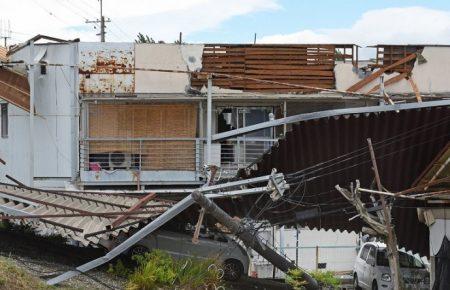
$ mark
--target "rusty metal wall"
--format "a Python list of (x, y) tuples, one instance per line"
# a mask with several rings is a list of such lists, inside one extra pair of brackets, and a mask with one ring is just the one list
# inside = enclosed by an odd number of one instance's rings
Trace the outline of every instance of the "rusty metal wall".
[(135, 83), (135, 70), (134, 43), (79, 43), (79, 92), (89, 94), (129, 94), (134, 93)]

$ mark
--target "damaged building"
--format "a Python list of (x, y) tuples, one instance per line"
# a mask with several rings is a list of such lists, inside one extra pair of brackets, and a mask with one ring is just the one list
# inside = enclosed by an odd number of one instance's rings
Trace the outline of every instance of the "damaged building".
[[(376, 60), (368, 63), (359, 61), (357, 44), (263, 45), (231, 44), (91, 43), (38, 36), (9, 50), (0, 69), (1, 124), (0, 157), (7, 163), (0, 167), (0, 180), (42, 189), (73, 190), (107, 189), (150, 190), (155, 192), (186, 194), (208, 182), (207, 166), (217, 166), (216, 180), (262, 178), (276, 169), (284, 174), (292, 190), (277, 205), (258, 216), (252, 212), (254, 205), (269, 199), (252, 196), (221, 200), (217, 203), (231, 215), (267, 220), (276, 225), (297, 225), (336, 230), (361, 231), (363, 224), (349, 204), (333, 187), (337, 184), (345, 186), (357, 179), (368, 188), (373, 180), (366, 150), (366, 138), (372, 138), (380, 161), (383, 183), (388, 190), (398, 192), (448, 176), (448, 144), (450, 140), (449, 101), (450, 47), (433, 45), (376, 45)], [(416, 201), (400, 201), (393, 211), (399, 245), (422, 255), (430, 255), (429, 231), (438, 228), (446, 211), (431, 210), (429, 201), (422, 198)], [(86, 245), (110, 238), (102, 229), (115, 221), (104, 217), (101, 224), (86, 228), (73, 226), (74, 220), (65, 218), (56, 225)], [(172, 206), (163, 200), (156, 199), (152, 201), (155, 210), (148, 213), (148, 219), (155, 218)], [(118, 210), (132, 210), (137, 199), (114, 202)], [(198, 215), (191, 207), (182, 217), (195, 223)], [(89, 192), (98, 203), (112, 202)], [(6, 187), (3, 191), (16, 195), (17, 187)], [(32, 190), (25, 193), (42, 203)], [(414, 224), (414, 231), (404, 227), (405, 222)], [(430, 254), (437, 255), (439, 248), (434, 247)], [(346, 159), (355, 152), (359, 152), (355, 158)], [(9, 198), (3, 198), (4, 203), (11, 205)], [(434, 209), (443, 205), (434, 202)], [(68, 205), (56, 203), (55, 208)]]
[[(332, 109), (375, 105), (380, 100), (356, 94), (377, 91), (380, 80), (366, 81), (364, 71), (358, 69), (357, 46), (349, 44), (333, 45), (254, 45), (91, 43), (52, 39), (42, 44), (38, 37), (9, 51), (9, 61), (15, 65), (3, 68), (2, 75), (17, 73), (16, 89), (4, 98), (9, 104), (2, 107), (5, 126), (2, 136), (2, 156), (8, 164), (0, 170), (15, 177), (22, 182), (44, 188), (130, 186), (139, 188), (170, 185), (197, 186), (205, 182), (202, 168), (204, 164), (207, 122), (207, 81), (204, 75), (188, 73), (193, 72), (214, 73), (212, 84), (212, 134), (226, 132), (262, 122), (302, 113)], [(448, 47), (402, 46), (400, 54), (390, 46), (380, 46), (376, 66), (387, 67), (398, 60), (420, 51), (421, 59), (413, 59), (387, 71), (384, 85), (386, 93), (393, 95), (426, 95), (435, 96), (447, 93), (445, 54), (450, 52)], [(219, 166), (224, 177), (233, 177), (237, 171), (250, 165), (290, 130), (290, 126), (281, 126), (213, 143), (211, 162)], [(29, 88), (26, 75), (28, 63), (33, 63), (34, 121), (30, 131)], [(366, 82), (346, 96), (332, 91), (345, 91), (362, 79)], [(23, 170), (33, 163), (34, 171)]]

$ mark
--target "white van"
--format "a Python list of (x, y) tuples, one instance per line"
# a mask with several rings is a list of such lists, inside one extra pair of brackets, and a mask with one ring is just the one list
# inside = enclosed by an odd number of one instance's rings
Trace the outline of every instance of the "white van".
[[(386, 246), (385, 244), (376, 242), (368, 242), (362, 246), (356, 258), (353, 274), (355, 289), (369, 289), (373, 290), (384, 289), (388, 290), (393, 289), (391, 274), (387, 257)], [(423, 262), (419, 259), (399, 249), (399, 256), (401, 272), (404, 280), (406, 289), (413, 289), (426, 290), (430, 289), (429, 273)]]

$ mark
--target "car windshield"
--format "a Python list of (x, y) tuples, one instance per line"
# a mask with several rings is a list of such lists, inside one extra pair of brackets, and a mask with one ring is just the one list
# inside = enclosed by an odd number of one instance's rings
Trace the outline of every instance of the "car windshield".
[[(420, 260), (413, 256), (403, 252), (399, 252), (399, 257), (400, 267), (405, 268), (424, 268), (423, 264)], [(379, 250), (377, 256), (377, 265), (382, 266), (389, 266), (388, 258), (387, 257), (386, 251), (384, 248), (383, 250)]]

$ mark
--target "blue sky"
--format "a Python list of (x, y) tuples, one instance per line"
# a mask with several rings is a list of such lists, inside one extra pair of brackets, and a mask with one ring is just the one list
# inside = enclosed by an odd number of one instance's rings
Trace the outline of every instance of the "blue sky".
[(259, 37), (275, 34), (293, 33), (300, 30), (309, 29), (320, 29), (350, 27), (365, 12), (377, 9), (384, 9), (392, 7), (400, 8), (417, 6), (445, 11), (450, 11), (450, 0), (407, 0), (402, 1), (382, 0), (317, 0), (313, 1), (299, 0), (283, 0), (278, 1), (280, 8), (275, 10), (255, 12), (249, 14), (236, 16), (224, 22), (217, 27), (196, 32), (188, 36), (188, 40), (194, 42), (252, 42), (255, 31)]
[[(105, 16), (113, 20), (107, 24), (107, 40), (116, 42), (133, 41), (139, 32), (147, 34), (157, 40), (172, 42), (178, 38), (178, 33), (182, 30), (185, 41), (193, 43), (204, 42), (239, 43), (249, 43), (253, 41), (254, 32), (258, 37), (257, 43), (354, 43), (362, 45), (368, 45), (380, 43), (421, 43), (450, 44), (450, 0), (397, 0), (317, 0), (311, 1), (299, 0), (116, 0), (103, 0)], [(67, 39), (79, 38), (83, 41), (98, 41), (98, 26), (84, 23), (87, 19), (92, 20), (98, 18), (99, 10), (98, 0), (0, 0), (0, 23), (10, 21), (12, 34), (10, 39), (11, 43), (23, 41), (37, 34), (44, 34)], [(0, 34), (4, 34), (5, 30), (0, 27)]]

